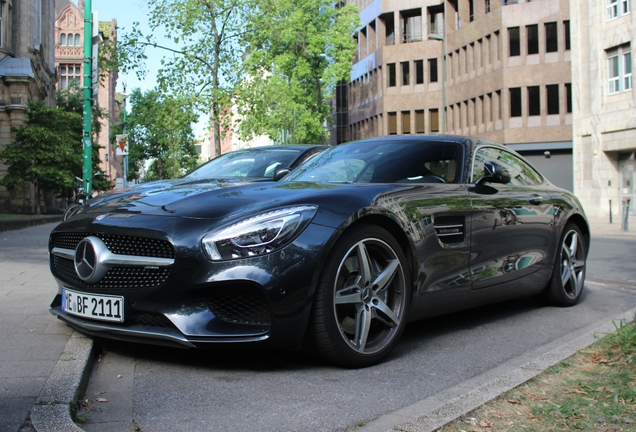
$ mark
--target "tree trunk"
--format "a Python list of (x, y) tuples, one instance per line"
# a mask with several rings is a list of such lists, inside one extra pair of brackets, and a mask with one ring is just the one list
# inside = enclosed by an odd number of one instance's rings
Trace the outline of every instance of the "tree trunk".
[(37, 215), (41, 215), (41, 201), (40, 197), (41, 195), (41, 191), (40, 187), (36, 185), (34, 189), (35, 198), (36, 213)]

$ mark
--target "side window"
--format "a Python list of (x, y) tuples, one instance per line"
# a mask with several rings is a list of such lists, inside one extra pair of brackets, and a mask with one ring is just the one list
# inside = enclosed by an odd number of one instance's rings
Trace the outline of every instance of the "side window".
[(472, 172), (472, 183), (475, 183), (484, 176), (484, 164), (487, 162), (494, 162), (509, 173), (510, 177), (510, 181), (507, 185), (515, 186), (537, 185), (543, 183), (542, 176), (529, 165), (515, 155), (504, 150), (491, 147), (480, 147), (475, 153)]

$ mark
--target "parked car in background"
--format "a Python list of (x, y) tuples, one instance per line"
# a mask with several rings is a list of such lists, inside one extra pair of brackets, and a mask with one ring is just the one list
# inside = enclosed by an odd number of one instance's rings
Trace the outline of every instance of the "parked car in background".
[(575, 195), (553, 185), (514, 151), (490, 141), (452, 136), (392, 136), (347, 143), (324, 151), (276, 183), (209, 182), (180, 185), (152, 191), (131, 191), (90, 202), (76, 216), (54, 228), (50, 238), (50, 267), (58, 286), (50, 311), (79, 331), (101, 337), (181, 347), (251, 346), (301, 349), (335, 364), (360, 368), (379, 362), (391, 352), (409, 321), (530, 294), (550, 305), (571, 306), (578, 302), (583, 288), (590, 233), (584, 212)]
[(280, 145), (278, 146), (268, 146), (256, 147), (233, 151), (219, 156), (200, 166), (182, 178), (188, 180), (211, 179), (240, 180), (259, 181), (278, 180), (291, 171), (329, 147), (324, 145)]

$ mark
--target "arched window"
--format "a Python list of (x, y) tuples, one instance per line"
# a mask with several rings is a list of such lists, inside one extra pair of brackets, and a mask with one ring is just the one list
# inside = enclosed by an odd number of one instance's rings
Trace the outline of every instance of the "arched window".
[(66, 35), (65, 33), (61, 33), (60, 36), (60, 45), (62, 45), (62, 46), (66, 45)]
[(75, 34), (75, 46), (79, 46), (81, 45), (80, 34)]

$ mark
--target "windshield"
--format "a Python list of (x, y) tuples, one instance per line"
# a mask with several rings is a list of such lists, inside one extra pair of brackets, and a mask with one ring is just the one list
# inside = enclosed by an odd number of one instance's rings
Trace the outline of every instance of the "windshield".
[(322, 153), (286, 177), (285, 181), (304, 181), (334, 183), (386, 183), (405, 182), (428, 183), (460, 183), (463, 164), (463, 147), (454, 141), (410, 141), (406, 140), (396, 141), (379, 140), (349, 143), (332, 148)]
[(301, 151), (293, 149), (260, 149), (253, 149), (231, 152), (216, 158), (205, 164), (183, 177), (191, 179), (216, 178), (273, 178), (278, 169), (287, 168), (299, 157)]

